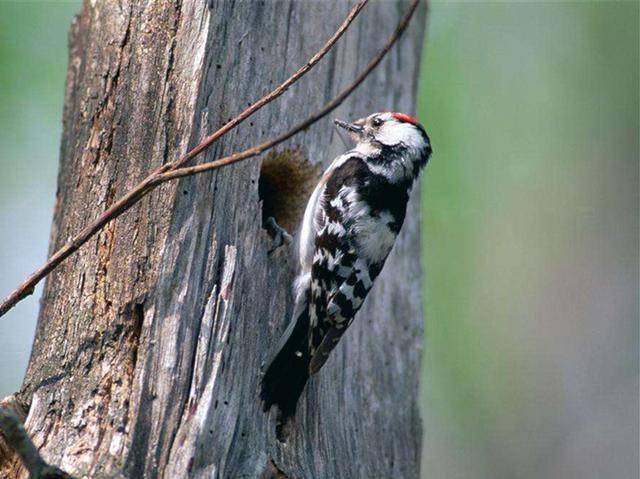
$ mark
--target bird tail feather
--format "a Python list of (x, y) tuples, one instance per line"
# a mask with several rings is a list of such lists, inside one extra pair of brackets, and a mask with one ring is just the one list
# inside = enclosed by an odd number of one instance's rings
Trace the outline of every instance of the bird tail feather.
[(262, 380), (260, 397), (263, 403), (263, 408), (266, 413), (275, 404), (279, 410), (277, 429), (278, 438), (283, 442), (282, 433), (283, 428), (295, 412), (298, 400), (309, 378), (309, 364), (310, 360), (308, 336), (309, 332), (309, 314), (308, 307), (305, 303), (300, 311), (294, 316), (295, 320), (290, 324), (280, 340), (273, 356), (268, 362)]

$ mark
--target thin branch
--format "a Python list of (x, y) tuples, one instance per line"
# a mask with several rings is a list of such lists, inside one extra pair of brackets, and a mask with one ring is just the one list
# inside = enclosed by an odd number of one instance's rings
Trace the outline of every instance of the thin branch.
[[(281, 143), (307, 128), (339, 106), (363, 81), (380, 62), (406, 29), (420, 1), (413, 0), (411, 6), (381, 50), (369, 63), (363, 72), (344, 90), (330, 102), (317, 112), (287, 132), (274, 139), (248, 149), (214, 161), (190, 167), (178, 167), (212, 144), (215, 140), (245, 119), (259, 108), (276, 98), (285, 91), (286, 87), (279, 93), (274, 93), (284, 85), (290, 86), (293, 82), (288, 80), (270, 94), (257, 102), (260, 106), (254, 110), (250, 107), (202, 142), (192, 150), (176, 161), (165, 165), (152, 173), (128, 193), (110, 207), (96, 220), (85, 228), (72, 240), (51, 256), (47, 262), (29, 277), (0, 304), (0, 317), (2, 316), (25, 297), (32, 293), (35, 286), (64, 260), (78, 249), (107, 223), (122, 214), (160, 184), (175, 179), (217, 169), (258, 155), (268, 149)], [(349, 20), (355, 9), (361, 10), (364, 2), (360, 2), (352, 11), (341, 27), (350, 24)], [(294, 74), (301, 76), (312, 67), (309, 62)], [(319, 58), (320, 52), (311, 59)], [(269, 96), (269, 101), (262, 101)], [(235, 125), (226, 127), (236, 121)]]
[(18, 417), (12, 412), (6, 408), (0, 407), (0, 430), (3, 434), (7, 443), (13, 448), (20, 458), (29, 472), (31, 479), (73, 479), (68, 474), (56, 467), (46, 463), (29, 437)]
[(339, 106), (366, 78), (382, 59), (400, 37), (406, 28), (420, 1), (414, 0), (408, 11), (401, 20), (393, 34), (388, 39), (384, 46), (370, 62), (360, 75), (337, 96), (317, 112), (288, 131), (278, 137), (248, 149), (217, 160), (189, 167), (185, 167), (164, 173), (154, 180), (154, 184), (159, 184), (171, 180), (213, 170), (225, 166), (256, 156), (269, 149), (285, 141), (300, 132), (304, 130)]
[(369, 0), (360, 0), (352, 9), (346, 18), (335, 33), (313, 57), (290, 77), (268, 94), (264, 96), (246, 109), (236, 117), (229, 121), (216, 131), (202, 140), (199, 144), (176, 161), (167, 164), (160, 168), (161, 171), (173, 170), (181, 166), (206, 149), (214, 142), (229, 131), (237, 126), (254, 113), (283, 94), (286, 90), (318, 63), (329, 51), (337, 41), (345, 32), (349, 26), (364, 7)]
[(351, 10), (346, 18), (332, 36), (310, 60), (286, 80), (272, 91), (261, 98), (212, 134), (206, 137), (194, 148), (178, 159), (162, 166), (151, 173), (143, 180), (124, 196), (113, 204), (94, 221), (78, 233), (72, 240), (57, 251), (48, 259), (46, 263), (33, 273), (0, 303), (0, 317), (4, 315), (20, 301), (33, 292), (36, 285), (63, 261), (78, 249), (105, 225), (127, 210), (141, 199), (157, 184), (156, 179), (160, 174), (180, 167), (206, 149), (218, 139), (264, 106), (277, 98), (311, 69), (325, 56), (347, 29), (369, 0), (360, 0)]

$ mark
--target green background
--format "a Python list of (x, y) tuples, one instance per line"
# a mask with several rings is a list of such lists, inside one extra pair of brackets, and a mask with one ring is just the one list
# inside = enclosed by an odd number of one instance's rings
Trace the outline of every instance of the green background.
[[(421, 80), (419, 115), (431, 136), (435, 152), (422, 184), (426, 330), (421, 402), (425, 423), (423, 466), (424, 478), (638, 478), (638, 299), (639, 61), (639, 4), (606, 2), (536, 3), (502, 2), (431, 2)], [(66, 64), (67, 30), (78, 3), (0, 3), (0, 289), (2, 297), (45, 259), (53, 204)], [(38, 291), (0, 321), (0, 397), (18, 388), (28, 357), (36, 315)]]

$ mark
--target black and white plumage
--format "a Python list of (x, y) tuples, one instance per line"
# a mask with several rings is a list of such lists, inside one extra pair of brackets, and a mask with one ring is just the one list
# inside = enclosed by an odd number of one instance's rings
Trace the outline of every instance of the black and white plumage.
[(300, 235), (300, 271), (295, 284), (295, 305), (292, 320), (267, 367), (262, 382), (261, 398), (266, 411), (274, 404), (280, 409), (279, 425), (295, 413), (297, 401), (309, 377), (321, 368), (356, 315), (383, 266), (404, 221), (409, 194), (414, 182), (431, 155), (430, 141), (423, 127), (412, 117), (399, 113), (377, 113), (350, 124), (336, 120), (337, 125), (348, 130), (357, 143), (356, 147), (335, 159), (323, 175), (307, 204)]

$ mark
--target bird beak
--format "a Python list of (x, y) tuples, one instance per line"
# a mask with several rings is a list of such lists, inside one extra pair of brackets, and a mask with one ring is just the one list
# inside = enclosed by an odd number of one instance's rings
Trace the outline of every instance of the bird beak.
[(356, 123), (350, 123), (336, 119), (334, 121), (335, 125), (348, 131), (350, 135), (356, 142), (360, 141), (363, 135), (364, 131), (364, 126)]

